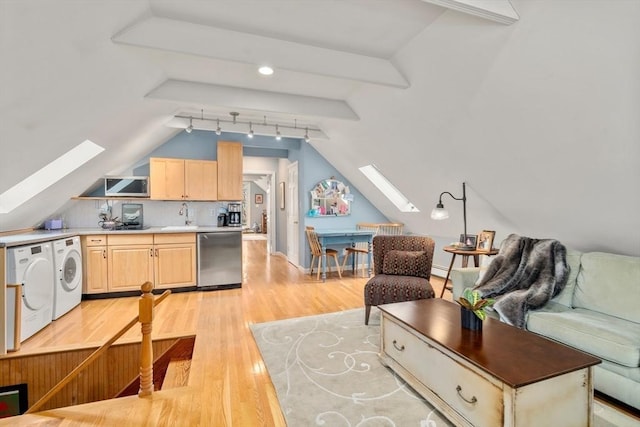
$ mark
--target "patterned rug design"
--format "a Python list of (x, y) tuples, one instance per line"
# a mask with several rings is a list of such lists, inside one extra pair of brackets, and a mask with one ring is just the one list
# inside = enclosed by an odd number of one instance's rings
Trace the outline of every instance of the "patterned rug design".
[[(364, 309), (356, 309), (333, 313), (250, 325), (252, 331), (276, 390), (288, 426), (377, 427), (433, 427), (454, 426), (449, 421), (416, 393), (389, 369), (383, 366), (378, 359), (380, 323), (380, 312), (373, 308), (369, 326), (364, 326)], [(637, 427), (638, 423), (609, 407), (596, 402), (595, 415), (595, 427)]]

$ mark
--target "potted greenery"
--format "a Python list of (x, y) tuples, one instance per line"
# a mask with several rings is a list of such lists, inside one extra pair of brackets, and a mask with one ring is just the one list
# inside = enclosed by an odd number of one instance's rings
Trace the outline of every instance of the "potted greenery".
[(495, 303), (495, 300), (491, 298), (481, 298), (479, 291), (468, 288), (467, 287), (457, 301), (461, 304), (461, 315), (462, 327), (474, 330), (482, 330), (482, 321), (485, 320), (487, 316), (486, 309)]

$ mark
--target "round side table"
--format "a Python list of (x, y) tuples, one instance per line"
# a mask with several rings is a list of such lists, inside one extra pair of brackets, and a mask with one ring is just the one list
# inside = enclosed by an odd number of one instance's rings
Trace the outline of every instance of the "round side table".
[(468, 261), (470, 256), (473, 256), (475, 268), (479, 266), (479, 255), (485, 255), (490, 256), (498, 254), (499, 250), (493, 247), (490, 251), (474, 250), (465, 250), (459, 249), (453, 246), (445, 246), (443, 249), (444, 251), (452, 254), (451, 262), (450, 263), (445, 280), (440, 296), (441, 299), (446, 289), (447, 290), (453, 290), (449, 287), (447, 287), (447, 283), (449, 279), (450, 273), (457, 255), (462, 255), (462, 267), (464, 268), (468, 267)]

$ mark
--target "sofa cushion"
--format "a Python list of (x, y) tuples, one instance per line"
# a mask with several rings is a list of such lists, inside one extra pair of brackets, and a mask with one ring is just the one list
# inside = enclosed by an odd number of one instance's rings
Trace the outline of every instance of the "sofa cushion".
[(413, 276), (422, 277), (429, 277), (429, 273), (428, 268), (429, 264), (427, 255), (425, 251), (412, 251), (390, 250), (384, 256), (382, 272), (383, 274), (392, 275)]
[(635, 257), (595, 252), (583, 254), (581, 258), (581, 266), (574, 295), (573, 306), (577, 308), (584, 308), (635, 322), (640, 324), (640, 311), (638, 307), (638, 298), (640, 286), (640, 257)]
[(382, 274), (377, 274), (366, 282), (364, 289), (364, 299), (365, 305), (373, 305), (377, 306), (382, 304), (433, 298), (435, 293), (430, 283), (426, 278), (413, 276), (390, 275)]
[(573, 302), (574, 292), (576, 285), (577, 277), (580, 270), (581, 257), (582, 253), (574, 250), (567, 249), (566, 256), (567, 265), (570, 270), (567, 282), (564, 288), (557, 296), (552, 299), (553, 302), (559, 303), (567, 307), (573, 307)]
[(559, 304), (553, 304), (541, 310), (530, 311), (527, 323), (527, 329), (534, 332), (596, 356), (628, 367), (640, 367), (640, 324), (585, 309), (565, 309)]

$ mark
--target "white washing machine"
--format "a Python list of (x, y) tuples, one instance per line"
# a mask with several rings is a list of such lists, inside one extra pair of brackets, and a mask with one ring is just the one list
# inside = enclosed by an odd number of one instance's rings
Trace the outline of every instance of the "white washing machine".
[[(54, 283), (53, 254), (51, 241), (34, 245), (13, 247), (7, 249), (7, 282), (21, 284), (20, 342), (25, 340), (52, 322)], [(7, 315), (7, 328), (8, 336), (12, 336), (15, 329), (15, 316)], [(13, 307), (8, 307), (8, 313), (14, 313)], [(7, 299), (7, 304), (12, 304), (13, 300)]]
[(81, 303), (82, 291), (82, 264), (80, 238), (76, 236), (70, 238), (53, 241), (53, 247), (55, 278), (52, 319), (56, 320)]

